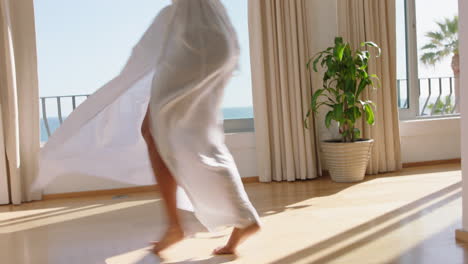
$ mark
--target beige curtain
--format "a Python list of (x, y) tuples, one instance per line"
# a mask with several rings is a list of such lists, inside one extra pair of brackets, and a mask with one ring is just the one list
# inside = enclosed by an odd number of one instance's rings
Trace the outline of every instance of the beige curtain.
[(0, 0), (0, 102), (3, 124), (3, 136), (2, 140), (5, 146), (6, 159), (0, 159), (6, 161), (7, 175), (9, 184), (11, 203), (18, 204), (22, 202), (40, 198), (40, 193), (31, 193), (28, 189), (36, 174), (39, 148), (39, 108), (36, 48), (33, 0)]
[(318, 176), (320, 169), (316, 147), (316, 140), (314, 134), (313, 120), (309, 120), (312, 126), (310, 130), (304, 129), (303, 118), (308, 109), (310, 94), (310, 77), (305, 64), (309, 56), (305, 4), (305, 0), (250, 0), (249, 5), (249, 19), (252, 74), (255, 124), (259, 172), (261, 182), (278, 181), (292, 181), (300, 179), (311, 179)]
[(363, 136), (367, 138), (372, 138), (376, 141), (373, 149), (371, 161), (368, 169), (368, 173), (373, 174), (398, 170), (402, 168), (400, 145), (399, 124), (397, 103), (396, 66), (396, 40), (395, 17), (395, 0), (338, 0), (338, 15), (339, 33), (356, 48), (362, 41), (375, 41), (382, 49), (382, 57), (371, 60), (369, 69), (371, 73), (376, 73), (381, 79), (381, 87), (374, 92), (369, 92), (363, 96), (366, 96), (377, 104), (376, 122), (375, 126), (369, 126), (363, 123)]

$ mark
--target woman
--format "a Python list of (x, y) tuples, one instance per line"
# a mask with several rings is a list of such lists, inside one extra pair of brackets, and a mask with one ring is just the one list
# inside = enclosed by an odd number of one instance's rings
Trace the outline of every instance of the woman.
[(220, 108), (224, 88), (237, 64), (239, 49), (236, 34), (222, 5), (219, 0), (174, 0), (169, 12), (168, 28), (164, 37), (165, 44), (158, 60), (151, 88), (151, 95), (148, 110), (142, 125), (142, 134), (146, 142), (153, 170), (166, 206), (166, 210), (170, 223), (165, 234), (160, 241), (154, 244), (154, 253), (158, 254), (163, 250), (184, 239), (184, 232), (177, 211), (176, 193), (179, 187), (187, 195), (200, 222), (210, 230), (225, 226), (233, 226), (234, 229), (227, 244), (214, 250), (213, 254), (233, 254), (241, 241), (259, 230), (259, 217), (249, 200), (243, 186), (235, 163), (224, 142), (224, 133), (220, 116)]

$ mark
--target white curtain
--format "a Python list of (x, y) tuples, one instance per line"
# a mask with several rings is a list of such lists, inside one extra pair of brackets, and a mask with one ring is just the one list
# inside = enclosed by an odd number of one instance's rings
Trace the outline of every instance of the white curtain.
[(310, 57), (308, 41), (305, 0), (250, 0), (249, 5), (249, 22), (250, 34), (253, 92), (256, 137), (258, 158), (259, 175), (261, 182), (278, 181), (292, 181), (316, 178), (321, 170), (317, 152), (314, 121), (309, 119), (312, 128), (308, 130), (304, 129), (303, 119), (308, 109), (310, 97), (310, 75), (306, 68), (306, 60)]
[(377, 104), (376, 119), (376, 123), (373, 127), (362, 123), (364, 137), (374, 139), (375, 143), (367, 173), (374, 174), (398, 170), (402, 168), (398, 112), (397, 103), (396, 66), (396, 29), (395, 0), (338, 0), (338, 7), (339, 33), (354, 47), (359, 47), (359, 44), (364, 41), (375, 41), (382, 49), (382, 56), (376, 59), (372, 59), (369, 64), (369, 71), (378, 75), (381, 80), (381, 86), (374, 92), (368, 92), (364, 95)]
[(39, 106), (37, 64), (35, 32), (33, 0), (0, 0), (0, 104), (3, 124), (3, 136), (0, 140), (4, 142), (6, 156), (4, 160), (9, 184), (11, 203), (16, 204), (41, 198), (40, 192), (30, 192), (30, 186), (34, 179), (37, 169), (40, 144), (39, 139)]

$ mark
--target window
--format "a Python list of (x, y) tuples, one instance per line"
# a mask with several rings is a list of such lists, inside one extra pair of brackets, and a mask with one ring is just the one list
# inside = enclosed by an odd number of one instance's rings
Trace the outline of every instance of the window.
[(237, 32), (239, 41), (241, 48), (241, 55), (239, 63), (239, 69), (234, 74), (233, 78), (226, 89), (223, 108), (225, 119), (238, 119), (253, 118), (251, 75), (249, 41), (248, 18), (248, 0), (238, 0), (234, 1), (230, 0), (222, 0), (228, 12), (232, 22)]
[[(127, 60), (133, 46), (138, 41), (159, 11), (171, 3), (171, 0), (142, 0), (138, 1), (118, 0), (82, 0), (78, 1), (68, 0), (57, 0), (55, 1), (35, 1), (36, 29), (37, 40), (41, 117), (41, 141), (46, 142), (48, 137), (75, 108), (100, 87), (118, 75)], [(223, 111), (226, 121), (227, 131), (244, 131), (253, 129), (253, 118), (250, 68), (247, 0), (223, 0), (229, 14), (238, 33), (242, 52), (238, 69), (226, 90), (223, 106)]]
[(419, 118), (452, 116), (458, 114), (458, 104), (457, 97), (459, 93), (458, 76), (458, 59), (456, 55), (458, 51), (458, 0), (441, 1), (437, 0), (396, 0), (397, 56), (397, 70), (398, 104), (400, 111), (400, 118), (404, 120)]

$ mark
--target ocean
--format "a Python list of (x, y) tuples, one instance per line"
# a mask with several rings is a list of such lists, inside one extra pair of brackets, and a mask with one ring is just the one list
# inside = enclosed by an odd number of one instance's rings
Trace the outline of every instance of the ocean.
[[(222, 110), (224, 118), (225, 119), (248, 119), (253, 118), (253, 107), (232, 107), (228, 108), (223, 108)], [(60, 125), (60, 123), (58, 117), (48, 117), (48, 121), (49, 127), (52, 134)], [(40, 138), (41, 142), (45, 142), (48, 140), (48, 136), (44, 121), (41, 117), (40, 122)], [(67, 117), (63, 117), (64, 121)]]

